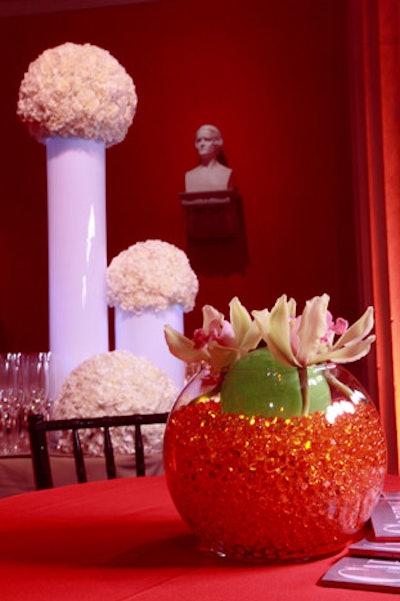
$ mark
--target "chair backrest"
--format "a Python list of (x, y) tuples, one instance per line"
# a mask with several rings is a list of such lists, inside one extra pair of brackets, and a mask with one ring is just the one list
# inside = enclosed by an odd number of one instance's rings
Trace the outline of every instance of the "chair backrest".
[(166, 424), (169, 413), (119, 415), (112, 416), (47, 420), (42, 414), (31, 413), (28, 417), (28, 426), (35, 483), (37, 489), (53, 488), (53, 481), (50, 461), (47, 432), (71, 430), (73, 445), (73, 450), (77, 479), (79, 483), (87, 481), (85, 459), (79, 434), (79, 430), (90, 429), (102, 429), (104, 436), (104, 456), (108, 480), (116, 477), (116, 471), (113, 444), (109, 429), (124, 426), (133, 426), (136, 464), (136, 476), (145, 476), (145, 463), (143, 439), (141, 427), (148, 424)]

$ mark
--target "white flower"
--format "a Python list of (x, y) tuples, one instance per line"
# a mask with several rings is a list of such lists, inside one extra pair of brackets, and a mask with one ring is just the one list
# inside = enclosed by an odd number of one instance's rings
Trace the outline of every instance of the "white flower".
[(175, 246), (166, 242), (158, 240), (148, 240), (144, 242), (138, 242), (122, 252), (112, 260), (107, 270), (107, 292), (109, 306), (119, 307), (123, 310), (139, 314), (145, 310), (150, 309), (156, 312), (167, 309), (171, 305), (180, 304), (185, 312), (193, 310), (199, 285), (197, 277), (191, 267), (186, 254)]
[(27, 124), (30, 132), (38, 141), (43, 142), (49, 137), (73, 137), (103, 141), (109, 147), (122, 141), (125, 137), (134, 117), (137, 101), (134, 83), (120, 63), (107, 51), (91, 44), (80, 45), (69, 42), (45, 51), (29, 65), (20, 86), (17, 113), (21, 120)]
[[(127, 351), (118, 350), (97, 355), (85, 361), (72, 371), (63, 384), (58, 397), (54, 404), (54, 417), (57, 419), (122, 415), (136, 413), (154, 413), (170, 411), (178, 393), (178, 389), (165, 372), (152, 364), (147, 358), (138, 357)], [(154, 424), (142, 427), (145, 451), (156, 453), (161, 452), (165, 425)], [(130, 454), (135, 453), (131, 427), (120, 427), (112, 430), (111, 435), (116, 454)], [(101, 432), (83, 431), (81, 438), (84, 451), (92, 455), (103, 455), (103, 436)], [(59, 442), (59, 449), (71, 453), (72, 445), (68, 433), (63, 433)]]

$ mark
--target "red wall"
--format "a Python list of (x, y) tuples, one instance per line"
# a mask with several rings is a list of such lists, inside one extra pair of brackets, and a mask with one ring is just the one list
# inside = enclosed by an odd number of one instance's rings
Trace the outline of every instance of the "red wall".
[[(145, 4), (0, 19), (1, 105), (0, 252), (0, 350), (30, 350), (47, 348), (47, 270), (45, 148), (32, 139), (15, 115), (19, 84), (28, 65), (45, 49), (69, 41), (79, 43), (90, 42), (109, 50), (125, 67), (135, 81), (139, 100), (137, 115), (125, 141), (107, 151), (107, 197), (109, 258), (140, 239), (161, 238), (187, 250), (199, 267), (200, 289), (196, 309), (185, 318), (188, 332), (199, 325), (201, 305), (209, 302), (225, 312), (230, 298), (237, 294), (248, 309), (269, 307), (282, 292), (295, 297), (300, 304), (313, 295), (329, 292), (334, 313), (353, 319), (362, 311), (357, 302), (349, 103), (348, 92), (345, 0), (161, 0)], [(197, 163), (193, 142), (195, 129), (204, 122), (215, 123), (223, 132), (227, 158), (234, 170), (243, 201), (248, 260), (237, 254), (238, 244), (205, 244), (194, 249), (187, 245), (185, 217), (178, 198), (185, 171)]]

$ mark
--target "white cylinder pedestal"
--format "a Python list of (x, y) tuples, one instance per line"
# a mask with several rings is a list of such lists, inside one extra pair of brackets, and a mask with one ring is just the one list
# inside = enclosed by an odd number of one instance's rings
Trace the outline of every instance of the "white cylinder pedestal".
[(56, 397), (64, 380), (75, 367), (93, 355), (108, 351), (108, 312), (106, 294), (106, 270), (107, 266), (106, 235), (105, 152), (104, 142), (74, 138), (50, 138), (46, 142), (47, 154), (48, 226), (49, 298), (49, 333), (52, 361), (53, 383), (52, 398)]
[(125, 311), (118, 307), (115, 308), (115, 349), (120, 350), (127, 350), (138, 356), (146, 357), (155, 365), (164, 371), (177, 386), (180, 391), (183, 387), (185, 382), (185, 363), (171, 354), (166, 343), (164, 335), (164, 326), (169, 325), (183, 334), (183, 308), (179, 305), (174, 305), (163, 311), (155, 312), (151, 310), (146, 310), (140, 314)]

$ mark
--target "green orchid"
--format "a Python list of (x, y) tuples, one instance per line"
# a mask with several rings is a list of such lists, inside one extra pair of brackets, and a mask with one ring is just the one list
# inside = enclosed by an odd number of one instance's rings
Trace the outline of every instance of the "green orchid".
[[(274, 357), (283, 364), (290, 366), (297, 367), (303, 400), (303, 414), (308, 414), (310, 406), (310, 402), (308, 386), (307, 367), (312, 365), (330, 362), (345, 363), (357, 360), (368, 353), (375, 339), (375, 335), (368, 335), (374, 325), (373, 308), (369, 306), (365, 312), (352, 326), (348, 327), (347, 321), (341, 318), (334, 321), (331, 314), (328, 310), (329, 297), (326, 293), (321, 296), (317, 296), (306, 302), (302, 315), (296, 316), (296, 302), (292, 299), (287, 300), (286, 295), (282, 295), (276, 302), (271, 312), (265, 310), (251, 312), (259, 326), (262, 337)], [(327, 369), (326, 378), (332, 381), (333, 377)]]
[[(253, 316), (260, 328), (261, 336), (276, 359), (287, 365), (301, 367), (331, 361), (338, 363), (345, 363), (357, 360), (368, 353), (375, 339), (375, 335), (367, 336), (374, 325), (373, 307), (368, 307), (364, 314), (350, 328), (344, 319), (340, 318), (334, 322), (331, 314), (328, 310), (329, 297), (326, 293), (321, 296), (317, 296), (306, 302), (302, 315), (296, 316), (296, 304), (293, 299), (287, 300), (286, 294), (280, 297), (271, 311), (252, 311)], [(334, 342), (334, 337), (339, 334), (339, 338)]]
[(195, 331), (192, 339), (188, 338), (167, 325), (164, 329), (165, 338), (170, 351), (175, 356), (187, 363), (207, 363), (213, 371), (218, 371), (232, 364), (238, 359), (257, 347), (261, 339), (261, 333), (258, 324), (251, 317), (249, 313), (236, 296), (229, 302), (230, 314), (230, 321), (226, 320), (223, 314), (210, 305), (205, 305), (202, 310), (203, 314), (203, 326)]
[[(357, 360), (367, 354), (376, 337), (370, 333), (374, 323), (373, 308), (369, 307), (361, 317), (351, 326), (342, 317), (334, 320), (328, 308), (329, 296), (324, 294), (307, 301), (302, 313), (297, 316), (295, 300), (284, 295), (277, 300), (271, 311), (267, 309), (252, 311), (251, 316), (236, 296), (229, 304), (231, 321), (226, 320), (223, 314), (209, 304), (203, 307), (203, 326), (195, 331), (192, 338), (186, 337), (169, 326), (164, 327), (166, 341), (172, 354), (188, 363), (206, 363), (215, 374), (229, 367), (224, 379), (221, 392), (223, 409), (228, 412), (255, 412), (261, 415), (270, 415), (277, 403), (277, 389), (271, 389), (273, 380), (264, 377), (266, 373), (273, 374), (287, 383), (280, 388), (279, 403), (285, 397), (278, 414), (289, 416), (298, 415), (298, 404), (302, 407), (301, 414), (306, 415), (313, 411), (326, 409), (331, 400), (328, 383), (339, 388), (351, 399), (352, 391), (336, 381), (330, 369), (320, 370), (317, 365), (331, 362), (344, 363)], [(262, 339), (266, 344), (266, 348), (261, 348), (254, 352)]]

